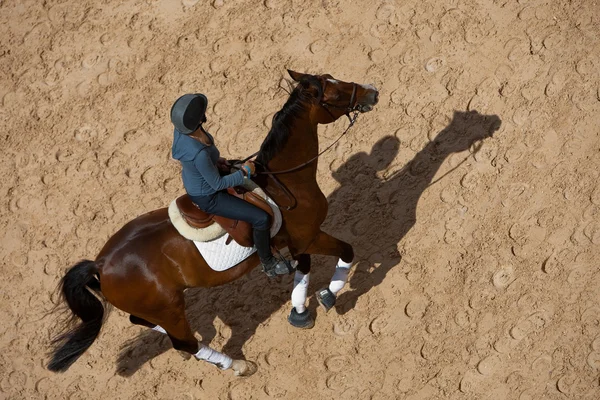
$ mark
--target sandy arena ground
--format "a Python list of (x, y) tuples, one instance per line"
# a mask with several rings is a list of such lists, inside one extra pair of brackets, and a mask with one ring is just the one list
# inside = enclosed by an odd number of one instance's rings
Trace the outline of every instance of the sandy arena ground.
[[(69, 0), (0, 0), (1, 235), (0, 272), (0, 399), (412, 399), (600, 399), (600, 138), (600, 6), (593, 0), (408, 0), (404, 1), (282, 0), (171, 0), (81, 1)], [(170, 159), (172, 128), (167, 114), (173, 101), (182, 93), (201, 91), (209, 97), (208, 125), (224, 155), (234, 158), (255, 152), (268, 131), (271, 118), (287, 98), (286, 68), (313, 73), (329, 73), (343, 80), (376, 84), (382, 97), (374, 111), (361, 116), (347, 137), (320, 159), (318, 179), (331, 204), (325, 230), (355, 245), (357, 266), (335, 309), (325, 314), (311, 297), (310, 308), (317, 318), (315, 329), (301, 332), (285, 321), (290, 309), (291, 276), (272, 284), (258, 269), (230, 286), (188, 292), (188, 315), (195, 330), (216, 349), (257, 362), (260, 371), (244, 380), (195, 360), (184, 361), (161, 334), (130, 324), (125, 313), (113, 310), (99, 338), (66, 374), (53, 374), (45, 369), (55, 317), (47, 314), (57, 297), (52, 292), (67, 268), (82, 258), (94, 258), (108, 237), (134, 216), (166, 205), (182, 191), (178, 163)], [(333, 272), (335, 259), (314, 256), (310, 294), (327, 283)], [(460, 136), (483, 130), (496, 115), (502, 127), (479, 145), (456, 147)], [(344, 119), (320, 130), (322, 148), (333, 141), (348, 123)], [(431, 151), (430, 140), (445, 134), (446, 151)]]

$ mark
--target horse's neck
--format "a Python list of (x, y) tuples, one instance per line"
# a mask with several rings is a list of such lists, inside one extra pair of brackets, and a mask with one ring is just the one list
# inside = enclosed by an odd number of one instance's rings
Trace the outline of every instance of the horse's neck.
[(278, 205), (285, 207), (292, 206), (295, 213), (311, 213), (327, 208), (321, 203), (326, 200), (316, 180), (317, 159), (304, 166), (305, 163), (318, 155), (318, 148), (317, 125), (304, 123), (300, 124), (296, 123), (290, 130), (289, 136), (285, 145), (268, 163), (269, 170), (274, 172), (287, 170), (302, 166), (297, 170), (288, 173), (278, 174), (261, 181), (263, 189), (268, 193)]
[[(273, 171), (279, 171), (294, 168), (305, 163), (318, 155), (319, 145), (317, 124), (301, 123), (298, 121), (292, 125), (288, 139), (285, 145), (272, 159), (269, 163), (269, 169)], [(293, 178), (293, 174), (303, 174), (309, 171), (316, 172), (317, 162), (315, 159), (312, 163), (296, 171), (280, 176), (289, 175)]]
[(430, 142), (420, 151), (419, 151), (411, 161), (408, 167), (415, 170), (416, 175), (421, 175), (417, 172), (422, 168), (426, 170), (419, 181), (418, 186), (423, 188), (423, 189), (430, 185), (433, 179), (446, 159), (453, 153), (449, 152), (440, 152), (436, 150), (434, 142)]

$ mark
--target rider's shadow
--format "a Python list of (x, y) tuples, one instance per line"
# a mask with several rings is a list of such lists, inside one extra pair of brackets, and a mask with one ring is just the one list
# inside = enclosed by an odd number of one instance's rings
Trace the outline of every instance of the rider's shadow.
[[(378, 171), (385, 171), (398, 155), (401, 140), (393, 136), (384, 137), (375, 144), (370, 154), (363, 152), (354, 155), (334, 172), (333, 177), (342, 185), (328, 197), (330, 218), (326, 221), (325, 230), (335, 232), (342, 239), (354, 245), (357, 263), (347, 289), (339, 295), (336, 311), (343, 314), (352, 309), (360, 297), (382, 283), (387, 274), (402, 260), (397, 246), (417, 222), (416, 211), (418, 202), (422, 194), (429, 186), (444, 162), (451, 154), (465, 151), (497, 131), (502, 123), (496, 115), (483, 115), (471, 110), (471, 112), (455, 112), (449, 125), (437, 134), (434, 140), (430, 141), (401, 169), (385, 179), (379, 177)], [(476, 145), (472, 149), (476, 150), (480, 147)]]
[[(416, 223), (416, 208), (420, 197), (430, 184), (442, 164), (451, 154), (467, 150), (475, 143), (492, 135), (500, 126), (500, 119), (494, 115), (483, 115), (476, 112), (455, 112), (451, 123), (409, 161), (403, 168), (386, 179), (380, 178), (378, 172), (387, 169), (397, 156), (400, 148), (400, 139), (388, 135), (377, 142), (370, 153), (361, 152), (352, 156), (334, 172), (333, 177), (342, 185), (329, 196), (329, 216), (323, 230), (334, 233), (336, 237), (353, 244), (358, 262), (349, 283), (338, 299), (337, 311), (342, 314), (353, 308), (359, 298), (381, 283), (391, 269), (400, 263), (401, 257), (398, 251), (398, 244)], [(186, 293), (187, 315), (191, 326), (202, 338), (202, 342), (211, 346), (235, 358), (243, 358), (243, 347), (261, 325), (289, 301), (292, 278), (285, 278), (278, 284), (267, 280), (258, 268), (246, 276), (222, 287), (207, 289), (191, 289)], [(130, 376), (149, 360), (172, 348), (166, 335), (146, 329), (139, 336), (127, 343), (119, 358), (117, 369), (120, 375)], [(320, 260), (313, 260), (311, 286), (320, 287), (331, 277), (332, 269), (322, 267)], [(315, 302), (311, 301), (309, 308), (314, 316)], [(216, 329), (214, 324), (218, 317), (222, 321)], [(223, 327), (230, 330), (230, 334), (222, 331)], [(329, 257), (326, 262), (332, 264)]]

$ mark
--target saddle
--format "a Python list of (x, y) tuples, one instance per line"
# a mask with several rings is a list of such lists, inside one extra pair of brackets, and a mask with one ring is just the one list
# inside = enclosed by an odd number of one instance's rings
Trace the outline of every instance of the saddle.
[[(194, 204), (189, 196), (185, 194), (176, 199), (176, 204), (184, 220), (191, 226), (195, 228), (205, 228), (216, 223), (220, 225), (229, 235), (226, 244), (229, 244), (233, 239), (242, 246), (248, 247), (252, 247), (254, 244), (251, 224), (245, 221), (235, 220), (207, 213)], [(272, 222), (274, 215), (272, 209), (266, 201), (258, 195), (242, 187), (227, 188), (228, 193), (245, 201), (267, 212), (270, 216)]]

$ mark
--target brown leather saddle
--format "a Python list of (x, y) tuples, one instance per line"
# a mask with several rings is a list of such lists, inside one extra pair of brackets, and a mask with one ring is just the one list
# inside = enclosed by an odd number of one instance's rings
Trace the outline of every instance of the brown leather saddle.
[[(185, 194), (176, 199), (176, 203), (183, 218), (189, 225), (195, 228), (205, 228), (215, 223), (219, 224), (229, 235), (226, 244), (230, 243), (232, 239), (242, 246), (248, 247), (252, 247), (254, 244), (252, 232), (252, 227), (248, 222), (231, 219), (207, 213), (203, 211), (194, 204), (189, 196)], [(241, 187), (227, 188), (228, 193), (266, 211), (271, 217), (272, 224), (274, 214), (270, 205), (260, 196)]]

